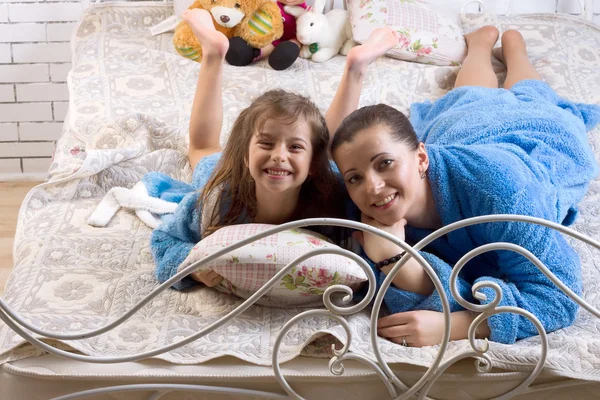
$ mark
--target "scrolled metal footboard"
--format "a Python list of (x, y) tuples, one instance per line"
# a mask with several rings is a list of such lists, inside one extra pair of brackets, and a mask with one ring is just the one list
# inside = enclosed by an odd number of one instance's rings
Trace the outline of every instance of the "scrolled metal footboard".
[[(490, 215), (463, 220), (437, 230), (412, 247), (386, 232), (364, 224), (347, 220), (320, 218), (290, 222), (265, 231), (223, 249), (189, 266), (159, 286), (118, 319), (101, 328), (77, 334), (63, 334), (43, 331), (24, 320), (0, 298), (0, 318), (12, 329), (26, 340), (43, 350), (54, 355), (79, 361), (108, 364), (140, 360), (170, 351), (189, 343), (219, 328), (249, 308), (293, 268), (305, 260), (320, 254), (337, 254), (351, 259), (358, 263), (367, 275), (369, 281), (367, 294), (358, 304), (350, 305), (353, 293), (349, 287), (342, 285), (331, 286), (324, 292), (323, 299), (326, 310), (310, 310), (293, 317), (283, 328), (276, 340), (272, 356), (272, 363), (275, 376), (287, 395), (276, 393), (215, 386), (172, 384), (147, 384), (114, 386), (79, 392), (55, 398), (61, 400), (80, 398), (93, 395), (143, 390), (156, 391), (149, 399), (156, 400), (166, 393), (173, 391), (193, 391), (197, 392), (255, 396), (263, 398), (302, 398), (288, 383), (281, 372), (278, 358), (280, 345), (287, 332), (300, 320), (317, 315), (328, 317), (339, 323), (346, 331), (347, 341), (339, 351), (334, 348), (329, 367), (332, 374), (341, 376), (344, 372), (343, 362), (347, 360), (358, 361), (372, 368), (383, 382), (391, 398), (404, 399), (416, 396), (420, 399), (428, 399), (427, 395), (432, 386), (447, 368), (464, 358), (474, 358), (478, 372), (487, 372), (493, 367), (487, 354), (488, 344), (486, 339), (483, 347), (478, 347), (475, 338), (477, 326), (492, 316), (501, 313), (516, 313), (530, 320), (538, 331), (541, 341), (541, 355), (535, 367), (527, 378), (515, 388), (496, 398), (506, 399), (526, 392), (543, 368), (546, 360), (548, 343), (546, 333), (540, 321), (528, 311), (515, 307), (498, 306), (503, 295), (500, 286), (490, 281), (477, 282), (472, 288), (474, 298), (481, 300), (487, 299), (480, 289), (491, 288), (495, 294), (494, 300), (485, 305), (471, 303), (462, 298), (457, 289), (458, 274), (469, 260), (488, 251), (509, 250), (523, 255), (570, 298), (584, 309), (599, 319), (600, 311), (591, 306), (572, 291), (562, 282), (533, 254), (523, 247), (508, 243), (493, 243), (478, 247), (463, 256), (452, 270), (450, 282), (451, 293), (458, 303), (466, 309), (479, 313), (469, 328), (468, 338), (472, 351), (458, 355), (441, 364), (448, 345), (450, 334), (450, 306), (441, 282), (433, 269), (419, 253), (422, 248), (441, 236), (467, 226), (483, 223), (498, 222), (524, 222), (545, 226), (577, 239), (600, 250), (600, 242), (561, 225), (537, 218), (515, 215)], [(316, 225), (325, 225), (352, 228), (373, 233), (393, 242), (405, 250), (406, 254), (397, 262), (385, 279), (379, 292), (375, 294), (376, 288), (375, 275), (367, 263), (357, 255), (345, 249), (316, 249), (297, 258), (280, 271), (257, 292), (225, 316), (193, 335), (167, 346), (135, 355), (119, 357), (99, 357), (74, 354), (51, 346), (30, 334), (28, 330), (47, 339), (72, 340), (94, 337), (106, 332), (123, 323), (130, 317), (159, 294), (204, 264), (247, 244), (285, 230)], [(445, 320), (443, 337), (436, 358), (422, 377), (410, 387), (398, 378), (383, 359), (378, 346), (376, 324), (385, 293), (391, 284), (394, 277), (410, 257), (415, 258), (428, 274), (440, 296)], [(353, 314), (364, 309), (374, 299), (370, 322), (371, 343), (377, 363), (366, 357), (348, 352), (353, 337), (347, 321), (341, 316)], [(333, 293), (345, 295), (340, 304), (335, 304), (332, 298)]]

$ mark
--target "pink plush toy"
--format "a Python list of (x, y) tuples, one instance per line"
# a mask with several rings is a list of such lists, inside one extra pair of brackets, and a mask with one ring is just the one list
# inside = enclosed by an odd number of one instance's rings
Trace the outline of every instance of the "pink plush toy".
[[(252, 59), (247, 59), (247, 63), (253, 62), (263, 58), (268, 57), (268, 62), (271, 67), (276, 70), (285, 70), (293, 64), (299, 55), (302, 44), (296, 38), (296, 16), (287, 13), (283, 8), (287, 6), (296, 6), (308, 11), (312, 8), (303, 0), (278, 0), (276, 3), (280, 10), (281, 16), (283, 20), (283, 34), (281, 38), (260, 49), (253, 49), (254, 53)], [(243, 47), (245, 43), (232, 43), (233, 46), (238, 45)]]

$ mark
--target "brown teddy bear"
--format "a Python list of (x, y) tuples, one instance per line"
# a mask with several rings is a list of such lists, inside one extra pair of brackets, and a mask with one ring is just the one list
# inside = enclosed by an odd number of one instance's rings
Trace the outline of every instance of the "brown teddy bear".
[[(188, 8), (203, 8), (211, 13), (215, 28), (231, 40), (226, 59), (230, 64), (239, 66), (248, 65), (260, 54), (260, 49), (270, 44), (281, 37), (283, 33), (283, 24), (278, 6), (271, 0), (197, 0)], [(182, 56), (200, 62), (202, 55), (201, 46), (187, 22), (183, 21), (176, 26), (173, 42), (176, 49)]]

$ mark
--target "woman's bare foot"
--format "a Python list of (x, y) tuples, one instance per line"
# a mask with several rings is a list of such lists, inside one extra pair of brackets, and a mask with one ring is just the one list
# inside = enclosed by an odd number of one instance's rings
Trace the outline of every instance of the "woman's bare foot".
[(388, 51), (396, 46), (399, 42), (399, 34), (395, 31), (388, 27), (382, 27), (374, 30), (363, 44), (352, 48), (348, 53), (346, 62), (349, 69), (364, 73), (369, 65), (379, 57), (383, 55)]
[(182, 16), (183, 20), (187, 22), (197, 38), (202, 48), (203, 59), (215, 57), (215, 58), (224, 59), (224, 58), (229, 46), (229, 42), (226, 36), (214, 28), (212, 18), (209, 12), (203, 9), (194, 8), (186, 10)]
[(467, 44), (467, 49), (472, 48), (478, 46), (487, 47), (491, 50), (497, 41), (499, 36), (499, 32), (497, 28), (493, 26), (489, 25), (480, 28), (477, 30), (464, 36)]

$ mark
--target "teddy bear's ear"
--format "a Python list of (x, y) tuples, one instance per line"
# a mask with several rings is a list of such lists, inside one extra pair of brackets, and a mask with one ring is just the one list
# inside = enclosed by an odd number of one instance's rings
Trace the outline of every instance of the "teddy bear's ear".
[(312, 9), (313, 12), (319, 14), (323, 13), (324, 11), (326, 0), (315, 0)]

